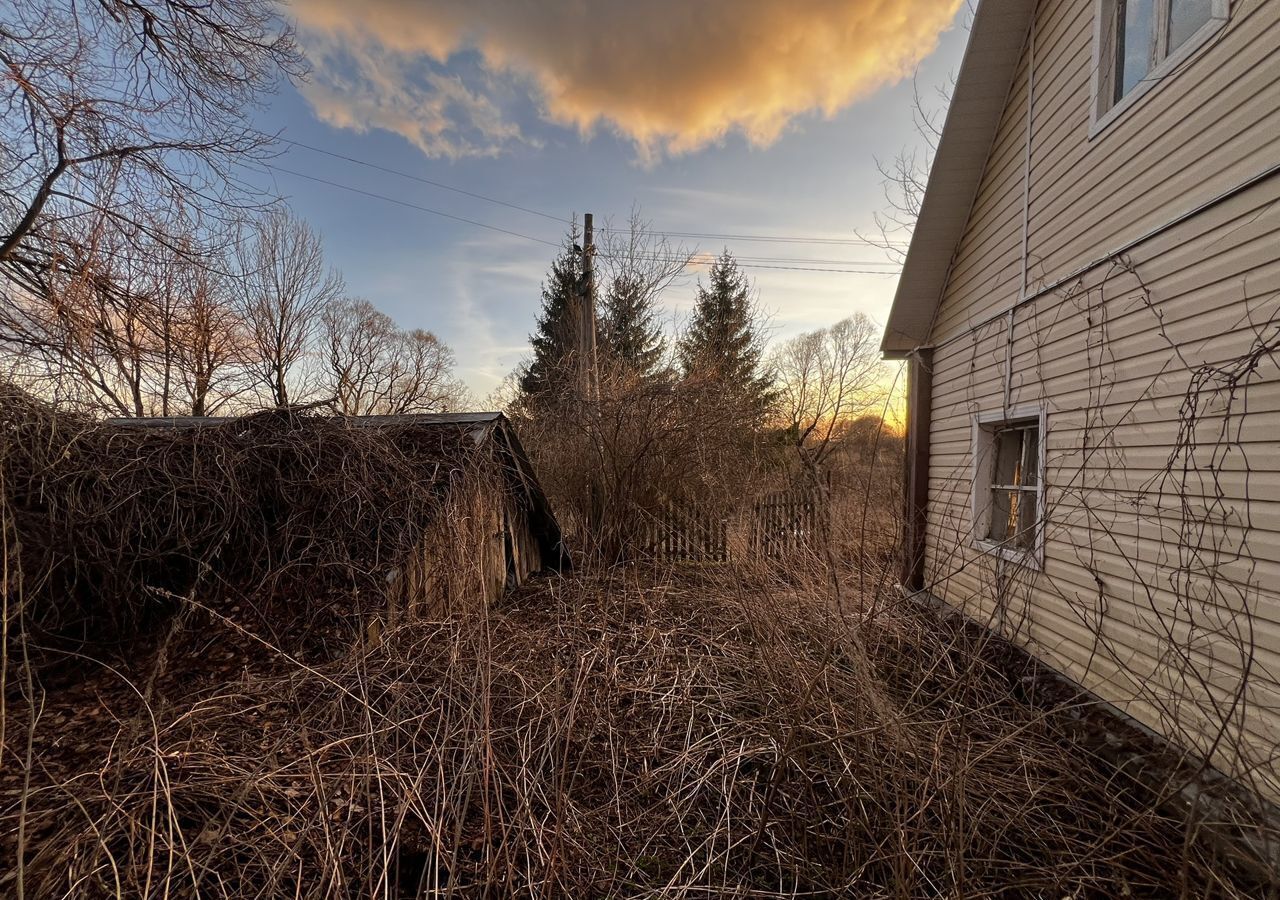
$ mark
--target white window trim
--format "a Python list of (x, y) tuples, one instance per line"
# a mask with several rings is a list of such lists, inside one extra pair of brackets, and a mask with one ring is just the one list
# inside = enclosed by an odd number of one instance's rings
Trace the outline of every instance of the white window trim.
[[(972, 417), (971, 451), (972, 467), (971, 524), (971, 545), (978, 551), (1037, 571), (1042, 570), (1044, 561), (1044, 539), (1046, 528), (1045, 485), (1046, 480), (1047, 412), (1045, 405), (1027, 404), (977, 414)], [(982, 451), (993, 426), (1027, 420), (1036, 420), (1039, 428), (1036, 497), (1038, 519), (1033, 548), (1019, 549), (989, 539), (991, 499), (991, 456)]]
[(1211, 18), (1180, 47), (1161, 61), (1127, 94), (1105, 111), (1101, 111), (1105, 66), (1114, 68), (1114, 59), (1103, 60), (1104, 28), (1109, 28), (1116, 0), (1095, 0), (1093, 40), (1089, 138), (1092, 139), (1177, 73), (1184, 64), (1224, 28), (1229, 18), (1231, 0), (1212, 0)]

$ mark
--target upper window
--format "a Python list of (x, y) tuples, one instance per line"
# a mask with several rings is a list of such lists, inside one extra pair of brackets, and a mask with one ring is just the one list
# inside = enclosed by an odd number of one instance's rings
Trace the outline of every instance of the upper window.
[(1038, 565), (1042, 540), (1044, 512), (1043, 495), (1044, 480), (1043, 413), (1040, 409), (1016, 410), (1008, 417), (998, 413), (979, 415), (974, 422), (973, 538), (977, 547), (1015, 561)]
[(1100, 0), (1098, 116), (1102, 116), (1128, 98), (1142, 92), (1215, 30), (1210, 27), (1226, 20), (1228, 0)]

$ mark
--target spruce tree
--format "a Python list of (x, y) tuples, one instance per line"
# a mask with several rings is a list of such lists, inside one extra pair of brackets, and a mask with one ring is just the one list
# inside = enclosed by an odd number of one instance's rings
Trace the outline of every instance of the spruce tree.
[(527, 400), (536, 403), (545, 403), (566, 395), (574, 383), (573, 361), (577, 346), (578, 324), (575, 318), (575, 295), (582, 277), (582, 253), (577, 243), (578, 237), (576, 227), (570, 234), (560, 253), (554, 261), (541, 289), (542, 303), (535, 333), (529, 336), (534, 356), (520, 377), (521, 392)]
[(601, 304), (599, 319), (602, 357), (626, 371), (648, 378), (657, 376), (660, 372), (666, 344), (654, 312), (652, 292), (638, 275), (627, 273), (616, 276), (610, 284)]
[(753, 314), (749, 281), (727, 248), (712, 266), (706, 287), (699, 283), (693, 318), (679, 345), (679, 358), (685, 378), (702, 380), (716, 385), (727, 399), (741, 402), (754, 417), (762, 417), (776, 399), (772, 378), (762, 367), (763, 340)]

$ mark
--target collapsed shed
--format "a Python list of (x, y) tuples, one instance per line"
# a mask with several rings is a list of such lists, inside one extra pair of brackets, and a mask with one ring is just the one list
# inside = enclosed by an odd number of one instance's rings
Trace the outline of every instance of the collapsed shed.
[[(442, 504), (455, 503), (455, 515), (436, 517), (412, 553), (387, 570), (387, 579), (398, 586), (398, 599), (406, 603), (440, 603), (463, 592), (488, 602), (540, 572), (563, 570), (570, 564), (559, 526), (527, 456), (509, 420), (500, 411), (336, 417), (333, 421), (346, 428), (379, 430), (412, 460), (430, 454), (430, 469), (425, 464), (420, 474), (423, 481), (436, 481), (446, 472), (455, 477), (465, 472), (468, 491), (454, 490), (441, 498)], [(122, 427), (168, 430), (211, 427), (234, 427), (237, 418), (203, 417), (153, 417), (111, 420)], [(444, 574), (457, 575), (460, 569), (471, 571), (461, 584)]]
[(378, 622), (390, 623), (405, 614), (434, 615), (460, 604), (484, 604), (538, 572), (562, 570), (568, 563), (557, 520), (509, 421), (500, 412), (343, 418), (279, 409), (237, 418), (163, 418), (102, 421), (59, 411), (9, 385), (0, 385), (0, 463), (9, 595), (20, 598), (28, 629), (53, 645), (116, 647), (122, 652), (182, 609), (201, 608), (201, 615), (223, 615), (285, 647), (333, 653)]

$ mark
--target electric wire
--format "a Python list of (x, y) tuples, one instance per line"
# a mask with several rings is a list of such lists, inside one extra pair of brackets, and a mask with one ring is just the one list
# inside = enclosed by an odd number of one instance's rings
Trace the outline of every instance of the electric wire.
[(567, 217), (555, 215), (490, 196), (460, 188), (435, 180), (365, 160), (318, 147), (296, 140), (281, 136), (279, 140), (292, 146), (338, 159), (448, 191), (554, 221), (562, 224), (568, 221)]
[[(291, 169), (273, 162), (263, 162), (263, 166), (271, 171), (294, 176), (335, 188), (447, 219), (548, 246), (559, 247), (560, 243), (443, 211), (405, 200)], [(781, 263), (802, 263), (823, 261), (786, 257), (744, 257), (737, 260), (742, 267), (756, 269), (866, 275), (897, 275), (898, 269), (873, 270), (838, 267), (844, 261), (831, 261), (832, 266), (794, 265)], [(693, 233), (661, 232), (655, 230), (637, 233), (669, 235), (682, 234), (691, 236)], [(703, 259), (691, 259), (685, 267), (710, 264)], [(883, 265), (877, 261), (856, 261), (856, 265)], [(474, 196), (504, 205), (509, 204), (479, 195)], [(777, 260), (777, 262), (758, 262), (753, 260)], [(737, 236), (746, 241), (747, 236)]]
[(372, 198), (428, 213), (437, 216), (546, 245), (556, 247), (560, 246), (559, 242), (547, 240), (442, 211), (407, 201), (293, 170), (274, 163), (262, 163), (270, 170), (291, 175)]
[[(322, 148), (280, 135), (275, 138), (292, 146), (451, 192), (563, 224), (569, 220), (565, 217), (451, 185), (388, 166)], [(713, 240), (808, 244), (841, 246), (904, 247), (910, 242), (893, 240), (877, 241), (861, 237), (843, 238), (824, 236), (736, 234), (649, 229), (645, 229), (637, 233), (668, 237)], [(627, 233), (624, 229), (611, 228), (606, 224), (598, 228), (599, 232)]]

